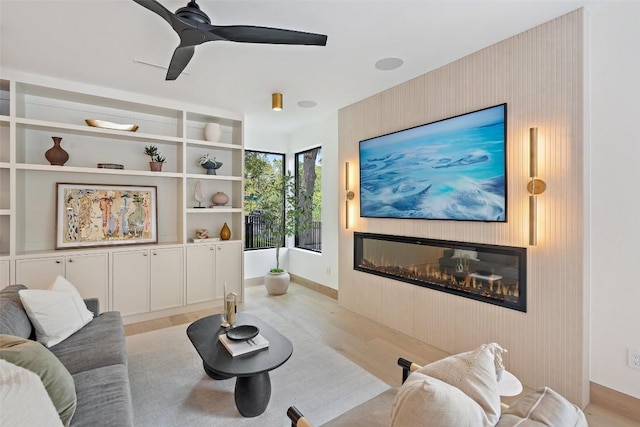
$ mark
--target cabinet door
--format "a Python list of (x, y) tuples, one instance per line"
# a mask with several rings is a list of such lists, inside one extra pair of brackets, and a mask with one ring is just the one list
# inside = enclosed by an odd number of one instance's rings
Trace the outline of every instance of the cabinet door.
[(180, 306), (182, 305), (183, 297), (183, 248), (173, 248), (171, 249), (151, 250), (150, 265), (150, 310), (157, 310)]
[(223, 289), (226, 288), (226, 293), (235, 292), (242, 299), (243, 280), (242, 273), (242, 250), (240, 241), (230, 243), (216, 245), (216, 297), (223, 297)]
[(216, 297), (215, 290), (215, 254), (216, 256), (215, 246), (191, 246), (187, 248), (187, 304), (211, 300)]
[(6, 286), (10, 285), (10, 262), (7, 260), (4, 260), (0, 261), (0, 289), (4, 288)]
[(48, 289), (53, 283), (57, 275), (65, 276), (65, 266), (64, 257), (46, 257), (48, 258), (25, 259), (16, 260), (16, 284), (22, 284), (31, 289)]
[(87, 254), (68, 256), (66, 258), (66, 266), (65, 268), (67, 280), (75, 286), (83, 298), (98, 298), (101, 312), (109, 310), (108, 299), (108, 253), (99, 253), (97, 254)]
[(149, 250), (141, 250), (139, 251), (113, 252), (113, 259), (112, 273), (113, 283), (113, 310), (120, 311), (123, 316), (149, 312)]

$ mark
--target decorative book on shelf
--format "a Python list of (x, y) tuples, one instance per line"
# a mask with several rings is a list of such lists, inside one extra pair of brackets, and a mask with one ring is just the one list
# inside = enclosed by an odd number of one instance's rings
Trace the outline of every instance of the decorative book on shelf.
[(193, 243), (214, 242), (216, 242), (220, 241), (220, 238), (216, 237), (213, 238), (195, 238), (191, 239)]
[(220, 342), (230, 354), (234, 357), (263, 349), (269, 346), (269, 341), (260, 334), (259, 334), (250, 340), (237, 341), (229, 339), (225, 334), (218, 335)]

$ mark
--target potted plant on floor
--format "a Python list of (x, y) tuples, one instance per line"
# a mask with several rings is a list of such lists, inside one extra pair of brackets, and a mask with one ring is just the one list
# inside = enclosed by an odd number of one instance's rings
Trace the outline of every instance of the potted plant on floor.
[(305, 213), (304, 207), (310, 205), (311, 195), (307, 195), (301, 192), (297, 193), (294, 176), (289, 172), (285, 174), (278, 176), (274, 181), (270, 181), (265, 187), (258, 204), (258, 211), (264, 226), (265, 234), (271, 238), (275, 245), (275, 267), (270, 269), (265, 276), (265, 286), (269, 295), (280, 295), (287, 292), (290, 280), (290, 274), (280, 266), (280, 246), (286, 238), (311, 228), (311, 220)]
[(145, 154), (149, 156), (152, 159), (149, 163), (151, 171), (161, 171), (163, 163), (166, 161), (166, 158), (159, 153), (157, 146), (153, 145), (148, 145), (150, 146), (145, 146)]

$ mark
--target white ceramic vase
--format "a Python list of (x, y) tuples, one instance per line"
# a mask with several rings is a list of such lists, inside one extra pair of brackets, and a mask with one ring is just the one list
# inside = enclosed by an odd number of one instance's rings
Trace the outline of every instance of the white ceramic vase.
[(288, 289), (290, 281), (290, 277), (289, 273), (285, 271), (281, 273), (267, 273), (264, 278), (265, 286), (269, 295), (281, 295), (286, 293)]
[(219, 142), (221, 135), (221, 129), (219, 123), (206, 123), (204, 130), (204, 137), (206, 141), (213, 142)]

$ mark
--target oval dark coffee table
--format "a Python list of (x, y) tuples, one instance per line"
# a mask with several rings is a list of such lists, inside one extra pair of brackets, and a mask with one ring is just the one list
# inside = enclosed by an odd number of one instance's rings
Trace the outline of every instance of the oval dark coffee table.
[(269, 372), (285, 363), (290, 357), (293, 351), (292, 343), (284, 336), (267, 324), (255, 316), (245, 313), (238, 313), (236, 325), (254, 325), (260, 329), (260, 334), (269, 341), (269, 347), (239, 356), (232, 357), (219, 341), (218, 336), (226, 331), (221, 326), (221, 315), (207, 316), (192, 323), (187, 329), (188, 336), (203, 361), (203, 367), (208, 376), (217, 380), (228, 379), (236, 376), (235, 394), (234, 392), (236, 406), (241, 415), (248, 417), (254, 417), (263, 413), (266, 409), (270, 400), (271, 392), (271, 385)]

